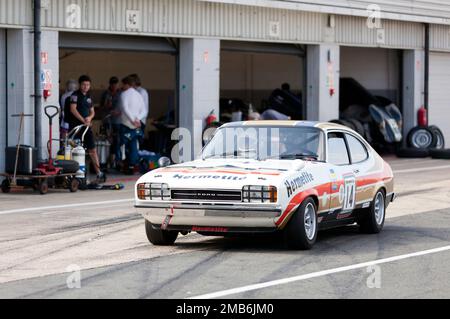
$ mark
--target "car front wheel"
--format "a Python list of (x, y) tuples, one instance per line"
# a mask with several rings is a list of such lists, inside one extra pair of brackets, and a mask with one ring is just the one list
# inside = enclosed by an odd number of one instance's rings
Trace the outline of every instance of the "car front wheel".
[(358, 223), (360, 227), (361, 233), (373, 234), (377, 234), (381, 232), (384, 226), (385, 221), (386, 205), (386, 196), (384, 190), (379, 190), (376, 194), (374, 199), (371, 205), (367, 210), (363, 211)]
[(155, 229), (152, 224), (148, 221), (146, 219), (145, 224), (146, 234), (148, 239), (153, 245), (160, 246), (168, 246), (173, 245), (178, 237), (179, 233), (174, 231), (168, 231), (159, 229)]
[(289, 222), (284, 232), (284, 237), (287, 247), (291, 249), (302, 250), (308, 250), (312, 248), (316, 241), (318, 232), (317, 211), (316, 204), (312, 198), (308, 198), (302, 203)]

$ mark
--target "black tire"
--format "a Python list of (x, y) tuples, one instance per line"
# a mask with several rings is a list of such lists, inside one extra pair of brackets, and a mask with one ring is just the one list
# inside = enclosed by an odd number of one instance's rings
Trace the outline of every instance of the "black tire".
[[(312, 198), (308, 198), (302, 203), (298, 209), (291, 218), (284, 232), (284, 238), (286, 246), (290, 249), (301, 250), (308, 250), (312, 248), (316, 241), (318, 232), (317, 209), (316, 204)], [(307, 209), (313, 209), (313, 215), (315, 226), (314, 230), (312, 232), (313, 236), (308, 236), (307, 234), (305, 216)]]
[(72, 178), (69, 183), (69, 189), (71, 193), (76, 193), (79, 189), (80, 185), (80, 181), (76, 178)]
[(166, 231), (159, 229), (155, 229), (150, 222), (146, 220), (145, 223), (146, 234), (148, 239), (153, 245), (158, 246), (169, 246), (174, 244), (179, 234), (179, 232), (173, 231)]
[(359, 121), (355, 119), (348, 119), (349, 122), (355, 127), (355, 131), (360, 135), (363, 137), (365, 137), (365, 130), (363, 124)]
[(396, 155), (401, 158), (425, 158), (430, 156), (430, 151), (426, 149), (408, 148), (401, 148), (396, 151)]
[(62, 174), (73, 174), (78, 172), (79, 168), (79, 163), (75, 161), (59, 160), (55, 162), (55, 166), (62, 169)]
[(347, 120), (333, 120), (329, 122), (331, 123), (338, 124), (344, 126), (345, 126), (353, 130), (356, 130), (356, 128), (353, 124), (353, 123)]
[[(367, 234), (377, 234), (381, 232), (384, 226), (386, 214), (386, 195), (384, 190), (379, 190), (376, 194), (369, 208), (360, 211), (359, 219), (358, 223), (360, 227), (360, 232)], [(376, 205), (382, 205), (383, 212), (381, 217), (377, 219), (376, 211), (380, 206)]]
[(435, 159), (450, 159), (450, 149), (432, 149), (429, 151), (432, 158)]
[(435, 149), (441, 149), (439, 150), (445, 149), (445, 138), (442, 132), (437, 126), (433, 125), (428, 128), (433, 132), (436, 137), (437, 141), (436, 144)]
[(10, 193), (11, 189), (9, 180), (7, 179), (3, 180), (3, 181), (1, 185), (1, 188), (2, 192), (6, 194)]
[(46, 195), (48, 192), (49, 188), (47, 180), (42, 179), (39, 184), (39, 191), (41, 195)]
[(342, 124), (343, 125), (355, 131), (356, 131), (356, 128), (354, 124), (348, 120), (344, 119), (342, 120), (340, 120)]
[(418, 127), (420, 126), (413, 128), (409, 133), (407, 139), (409, 147), (420, 149), (426, 149), (435, 148), (437, 141), (437, 139), (435, 135), (432, 130), (427, 127)]

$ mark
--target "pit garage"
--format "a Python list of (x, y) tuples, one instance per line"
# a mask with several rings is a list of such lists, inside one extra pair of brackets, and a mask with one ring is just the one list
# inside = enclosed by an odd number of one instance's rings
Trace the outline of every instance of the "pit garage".
[(115, 75), (120, 80), (127, 75), (137, 73), (140, 77), (144, 88), (148, 90), (150, 97), (150, 112), (145, 137), (145, 149), (158, 153), (165, 153), (169, 151), (170, 131), (177, 123), (176, 111), (177, 107), (177, 40), (173, 39), (133, 36), (107, 35), (67, 33), (60, 33), (60, 83), (61, 95), (64, 91), (66, 82), (71, 79), (77, 80), (80, 75), (87, 74), (93, 79), (91, 92), (98, 115), (94, 124), (94, 131), (101, 136), (101, 123), (106, 113), (99, 109), (102, 93), (109, 87), (109, 79)]
[[(351, 47), (341, 46), (340, 82), (340, 119), (336, 121), (357, 131), (379, 150), (389, 149), (389, 146), (399, 142), (402, 122), (402, 103), (401, 78), (402, 50), (398, 50), (379, 48)], [(379, 123), (386, 113), (396, 121), (399, 131), (395, 134), (383, 134), (379, 128)], [(370, 106), (375, 104), (376, 108)]]
[[(236, 120), (240, 118), (240, 114), (236, 114), (242, 112), (243, 119), (247, 116), (250, 105), (253, 110), (261, 113), (268, 108), (273, 108), (296, 119), (304, 119), (305, 113), (304, 107), (305, 103), (305, 80), (306, 76), (305, 65), (305, 47), (300, 45), (229, 41), (221, 41), (221, 72), (220, 77), (221, 119), (226, 122), (233, 116), (229, 115), (234, 112)], [(276, 89), (280, 89), (283, 83), (289, 83), (292, 94), (298, 99), (299, 103), (292, 104), (288, 109), (278, 108), (273, 94)]]

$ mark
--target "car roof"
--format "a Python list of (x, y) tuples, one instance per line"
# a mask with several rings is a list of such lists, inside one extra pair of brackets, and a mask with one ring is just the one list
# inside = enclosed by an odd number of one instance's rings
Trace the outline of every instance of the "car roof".
[(255, 126), (278, 127), (313, 127), (318, 128), (325, 131), (333, 130), (352, 131), (351, 129), (347, 127), (342, 125), (329, 122), (307, 121), (296, 121), (292, 120), (286, 121), (278, 121), (276, 120), (266, 121), (251, 121), (233, 122), (223, 125), (224, 128), (229, 127), (246, 127)]

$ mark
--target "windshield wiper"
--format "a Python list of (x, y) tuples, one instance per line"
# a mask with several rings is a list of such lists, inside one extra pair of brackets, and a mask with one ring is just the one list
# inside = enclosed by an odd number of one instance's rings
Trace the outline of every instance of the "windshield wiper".
[(248, 154), (255, 151), (251, 150), (238, 150), (240, 151), (235, 151), (232, 153), (215, 154), (204, 158), (204, 159), (215, 158), (223, 158), (234, 157), (239, 158), (244, 156), (239, 156), (239, 154)]
[(315, 154), (312, 154), (301, 153), (297, 154), (286, 154), (280, 155), (280, 159), (313, 159), (317, 161), (319, 158), (319, 156)]

